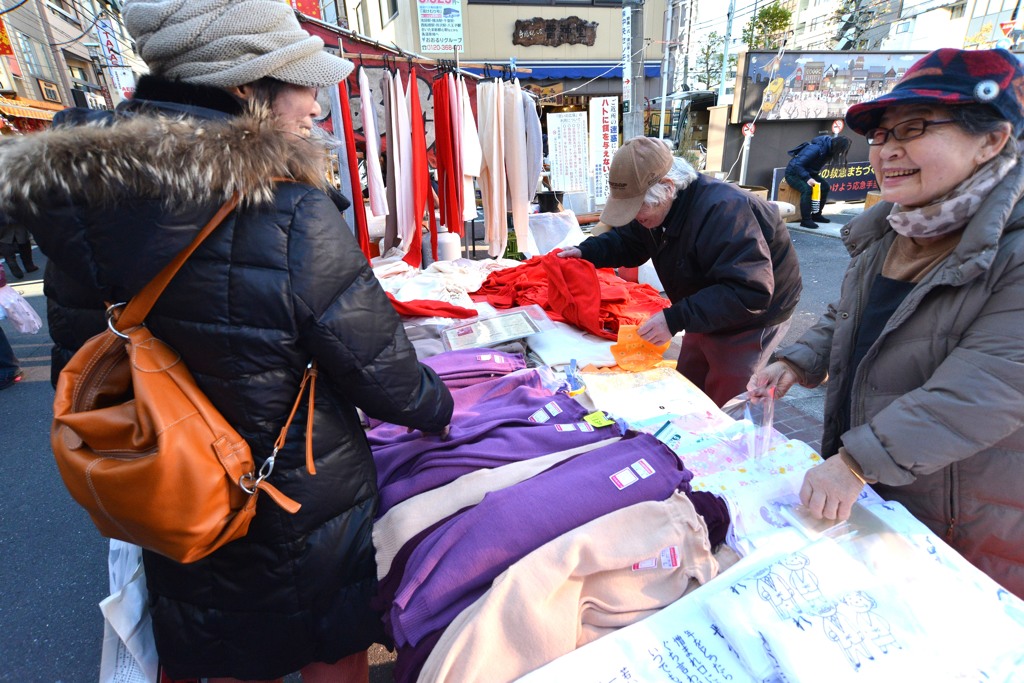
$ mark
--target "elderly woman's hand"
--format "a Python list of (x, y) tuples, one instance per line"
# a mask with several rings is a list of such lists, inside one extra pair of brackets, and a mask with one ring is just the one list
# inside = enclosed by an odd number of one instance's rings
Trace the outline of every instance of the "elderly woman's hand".
[(782, 398), (799, 379), (797, 374), (786, 362), (776, 361), (753, 375), (749, 380), (746, 388), (751, 398)]
[(801, 503), (806, 506), (812, 515), (820, 519), (845, 521), (850, 515), (852, 506), (858, 498), (864, 485), (864, 479), (859, 475), (860, 469), (859, 464), (841, 448), (838, 454), (828, 459), (823, 463), (809, 470), (805, 475), (800, 494)]
[(640, 337), (646, 341), (657, 346), (664, 344), (670, 341), (673, 335), (670, 331), (663, 313), (656, 313), (650, 317), (640, 325), (637, 331)]
[(582, 253), (580, 249), (576, 247), (563, 248), (563, 249), (557, 253), (557, 257), (562, 258), (582, 258)]

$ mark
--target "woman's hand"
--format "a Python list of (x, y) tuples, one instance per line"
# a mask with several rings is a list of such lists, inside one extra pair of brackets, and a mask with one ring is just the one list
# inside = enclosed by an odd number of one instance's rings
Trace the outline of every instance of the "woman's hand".
[(858, 498), (864, 485), (863, 479), (854, 473), (860, 471), (859, 465), (846, 453), (845, 449), (840, 449), (840, 453), (828, 459), (823, 463), (809, 470), (805, 475), (800, 494), (801, 501), (815, 518), (843, 521), (848, 520), (853, 505)]
[(664, 344), (670, 341), (673, 336), (668, 327), (664, 314), (660, 313), (656, 313), (650, 317), (640, 325), (637, 331), (640, 337), (646, 341), (657, 346)]
[(791, 387), (798, 382), (799, 378), (795, 371), (786, 363), (781, 361), (775, 361), (751, 377), (746, 388), (751, 398), (766, 398), (773, 397), (777, 399), (784, 397)]
[(817, 180), (811, 179), (807, 179), (807, 183), (809, 187), (813, 187), (819, 184)]
[(556, 254), (558, 258), (582, 258), (582, 253), (580, 249), (576, 247), (564, 248)]

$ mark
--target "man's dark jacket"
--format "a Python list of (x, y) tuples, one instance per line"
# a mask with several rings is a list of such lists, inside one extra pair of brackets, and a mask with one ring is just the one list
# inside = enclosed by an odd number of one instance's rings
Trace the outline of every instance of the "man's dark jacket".
[(807, 142), (803, 143), (788, 152), (792, 157), (788, 163), (784, 175), (796, 177), (806, 182), (810, 178), (817, 176), (830, 159), (835, 138), (829, 135), (820, 135)]
[(802, 287), (799, 265), (787, 228), (773, 205), (736, 186), (699, 174), (690, 185), (679, 192), (662, 226), (651, 230), (635, 222), (588, 239), (579, 245), (583, 257), (598, 267), (638, 266), (651, 259), (672, 306), (665, 310), (666, 321), (672, 334), (682, 330), (698, 333), (735, 333), (774, 325), (789, 319), (798, 302)]

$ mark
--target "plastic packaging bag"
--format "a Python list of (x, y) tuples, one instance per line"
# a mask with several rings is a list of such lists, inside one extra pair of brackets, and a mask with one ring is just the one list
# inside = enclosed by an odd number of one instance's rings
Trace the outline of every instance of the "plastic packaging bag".
[(117, 540), (111, 539), (108, 561), (111, 595), (99, 603), (105, 619), (99, 682), (104, 683), (153, 683), (157, 681), (159, 664), (147, 601), (148, 597), (140, 547)]
[(0, 287), (0, 306), (17, 330), (22, 333), (33, 334), (37, 333), (42, 327), (42, 322), (39, 316), (21, 294), (8, 285)]
[(765, 455), (772, 445), (774, 434), (774, 390), (770, 390), (768, 398), (753, 398), (746, 392), (731, 399), (722, 407), (723, 412), (738, 421), (746, 421), (752, 424), (754, 428), (747, 432), (747, 446), (746, 450), (749, 458), (757, 459)]

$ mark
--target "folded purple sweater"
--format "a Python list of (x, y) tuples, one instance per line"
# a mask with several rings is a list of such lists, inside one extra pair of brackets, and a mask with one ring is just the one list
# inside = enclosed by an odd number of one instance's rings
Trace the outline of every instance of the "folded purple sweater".
[(455, 616), (485, 592), (495, 577), (517, 560), (556, 537), (612, 511), (643, 501), (664, 500), (678, 489), (689, 492), (690, 473), (669, 448), (650, 435), (636, 433), (610, 445), (573, 458), (516, 485), (487, 494), (479, 504), (449, 519), (420, 542), (410, 558), (389, 615), (395, 643), (416, 645), (426, 635), (449, 624)]

